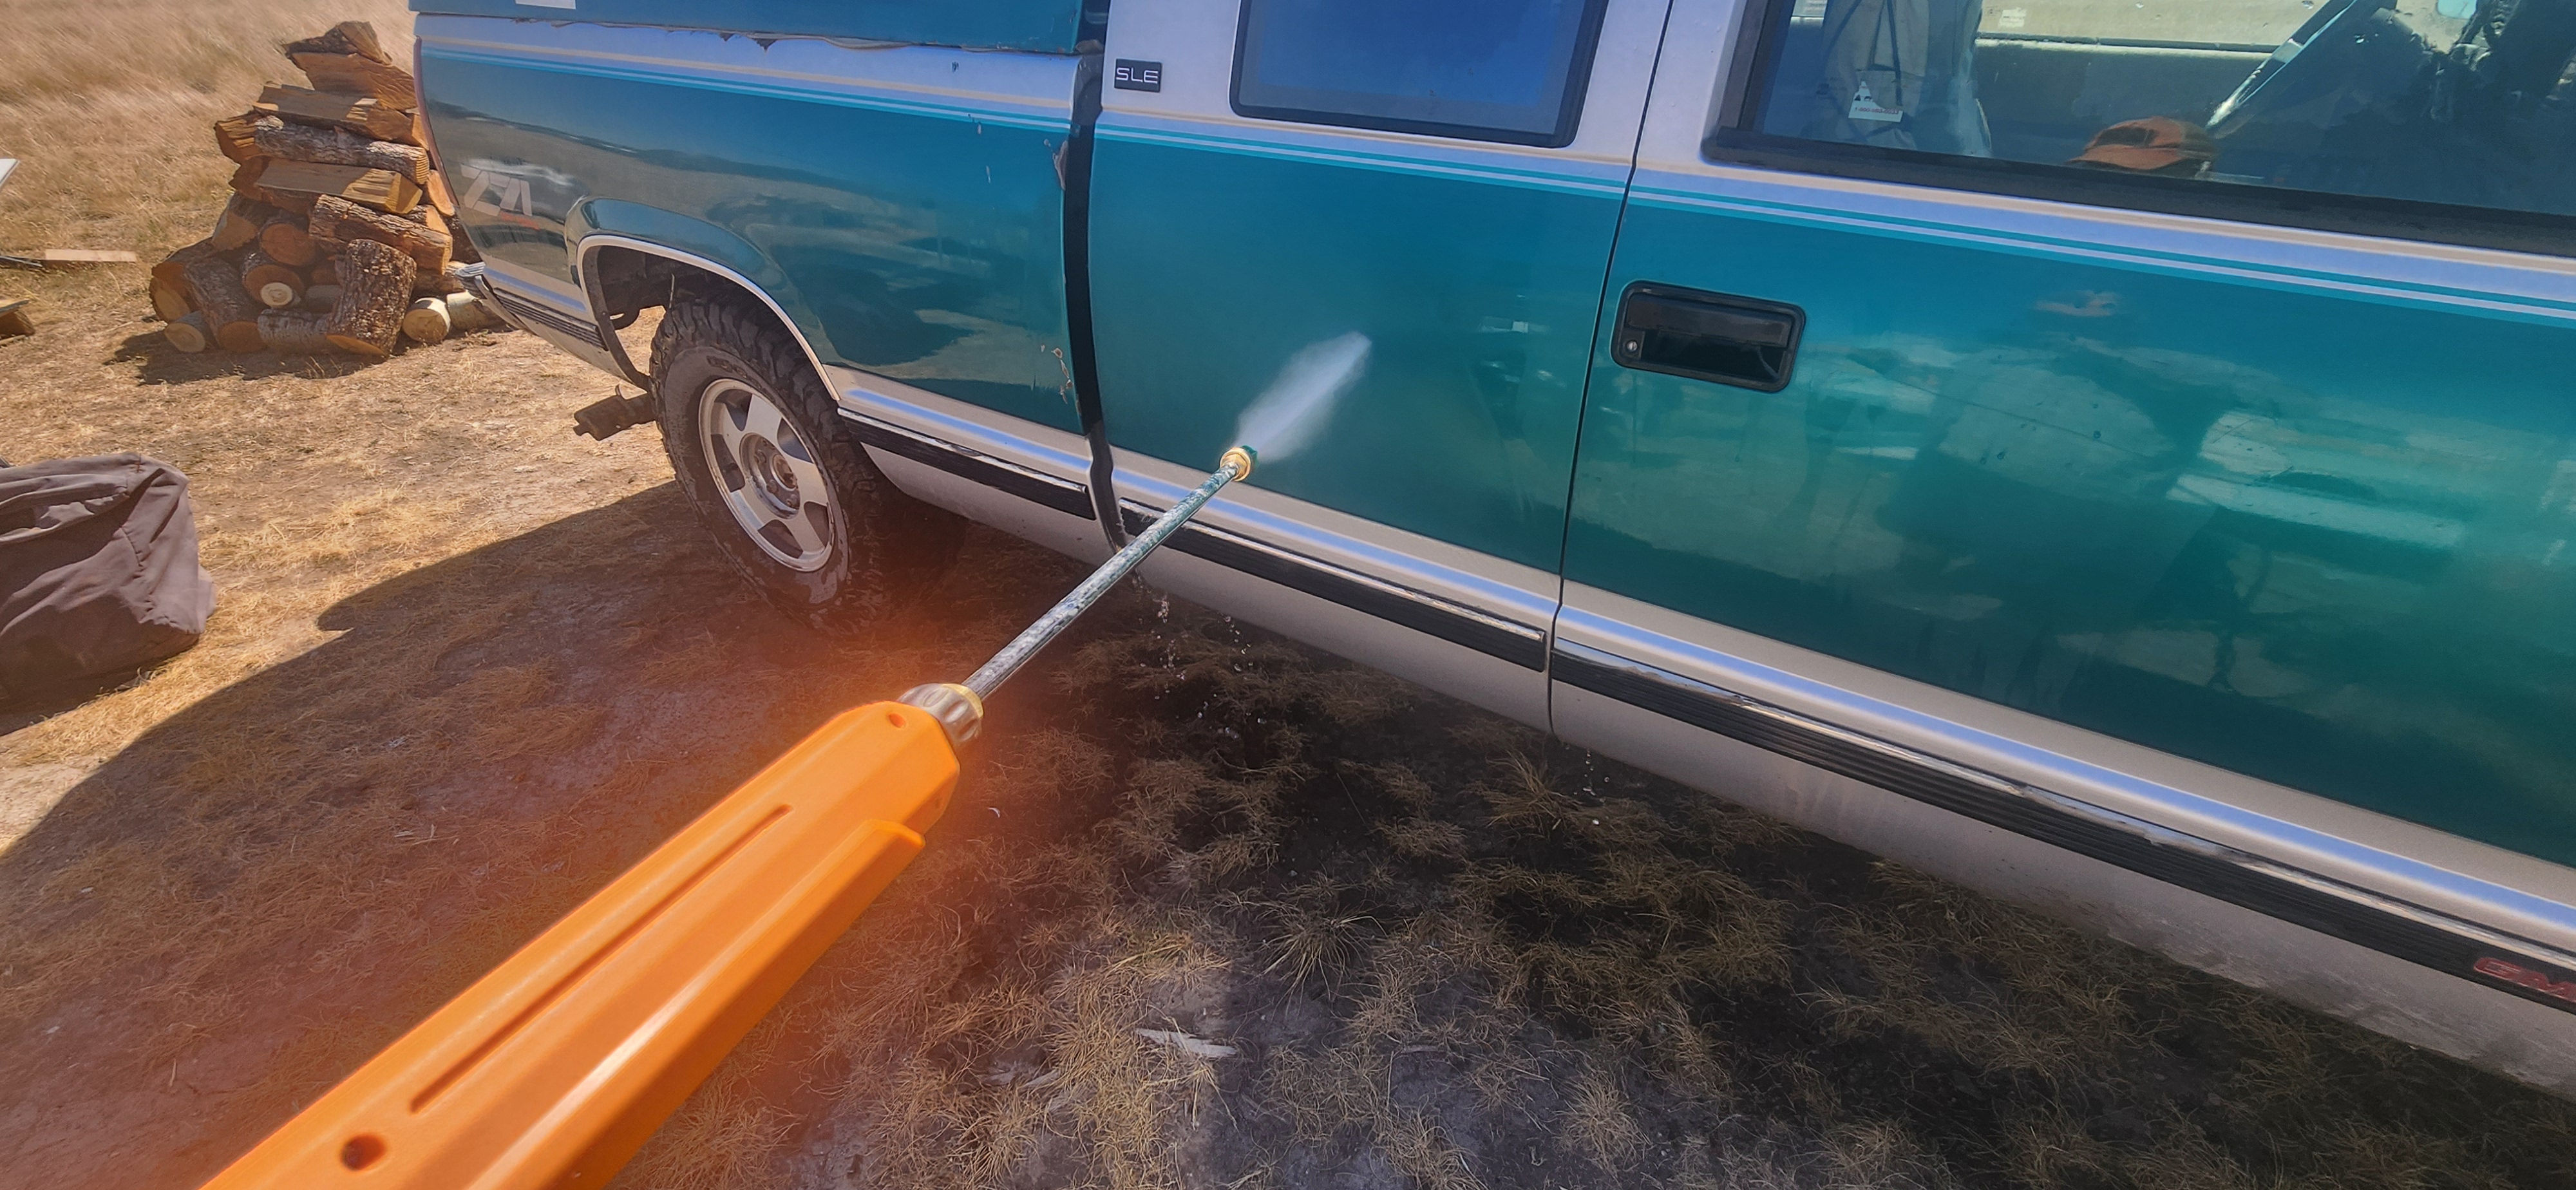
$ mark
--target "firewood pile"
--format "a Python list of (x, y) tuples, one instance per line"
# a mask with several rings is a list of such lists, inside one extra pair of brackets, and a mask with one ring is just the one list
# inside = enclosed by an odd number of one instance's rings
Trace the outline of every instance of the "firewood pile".
[(149, 295), (168, 342), (178, 350), (386, 356), (402, 337), (431, 344), (457, 331), (504, 325), (465, 290), (455, 265), (478, 260), (469, 241), (446, 221), (456, 209), (422, 135), (415, 79), (383, 51), (370, 24), (353, 20), (281, 48), (311, 86), (268, 85), (246, 112), (214, 123), (216, 147), (236, 165), (230, 198), (205, 239), (181, 249), (153, 268)]

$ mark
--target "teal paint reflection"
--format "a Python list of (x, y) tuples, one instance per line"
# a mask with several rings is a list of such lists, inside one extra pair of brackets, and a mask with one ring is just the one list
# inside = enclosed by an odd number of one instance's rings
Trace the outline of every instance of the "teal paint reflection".
[(718, 229), (766, 263), (743, 271), (766, 284), (826, 360), (846, 364), (1059, 429), (1080, 429), (1061, 352), (1068, 340), (1062, 283), (1062, 192), (1053, 157), (1066, 131), (977, 121), (959, 114), (928, 115), (589, 75), (451, 56), (432, 50), (421, 63), (436, 136), (449, 165), (533, 179), (531, 215), (461, 208), (459, 220), (489, 256), (574, 284), (565, 230), (622, 232), (651, 240), (649, 228), (619, 226), (619, 210), (662, 210)]
[(2576, 328), (1676, 210), (1632, 206), (1613, 283), (1647, 278), (1796, 303), (1810, 316), (1793, 384), (1775, 396), (1616, 368), (1603, 348), (1579, 463), (1567, 576), (1878, 668), (2560, 862), (2576, 862), (2576, 626), (2576, 446), (2566, 370)]
[(1617, 196), (1124, 140), (1104, 131), (1095, 168), (1093, 276), (1104, 406), (1114, 443), (1158, 458), (1196, 463), (1225, 449), (1245, 409), (1301, 350), (1356, 332), (1370, 343), (1365, 373), (1336, 402), (1315, 446), (1262, 468), (1262, 487), (1550, 571), (1558, 564), (1583, 381), (1618, 204)]

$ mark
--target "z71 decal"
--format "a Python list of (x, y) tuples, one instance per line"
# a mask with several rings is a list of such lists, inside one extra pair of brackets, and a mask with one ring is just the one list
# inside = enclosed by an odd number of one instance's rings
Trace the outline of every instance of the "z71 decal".
[(2495, 957), (2481, 957), (2472, 965), (2477, 973), (2571, 1004), (2576, 1004), (2576, 980), (2558, 980), (2544, 974)]

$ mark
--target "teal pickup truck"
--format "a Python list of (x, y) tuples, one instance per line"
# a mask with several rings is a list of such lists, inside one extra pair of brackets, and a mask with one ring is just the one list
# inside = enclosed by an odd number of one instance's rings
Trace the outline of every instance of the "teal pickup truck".
[(650, 408), (592, 410), (593, 431), (656, 419), (682, 486), (741, 570), (785, 607), (823, 622), (865, 619), (907, 567), (936, 565), (951, 512), (1091, 560), (1181, 493), (1275, 401), (1307, 403), (1312, 440), (1282, 444), (1146, 570), (1167, 589), (1821, 832), (2530, 1082), (2576, 1094), (2576, 15), (2576, 0), (1125, 0), (644, 0), (640, 0), (414, 0), (427, 123), (484, 266), (472, 283), (519, 325), (651, 393)]

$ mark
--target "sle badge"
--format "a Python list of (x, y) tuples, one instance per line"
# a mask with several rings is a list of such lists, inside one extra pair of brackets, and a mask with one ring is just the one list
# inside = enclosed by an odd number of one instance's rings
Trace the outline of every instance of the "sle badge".
[(1117, 89), (1157, 92), (1161, 90), (1163, 65), (1160, 61), (1121, 60), (1115, 61), (1113, 69), (1113, 86)]

